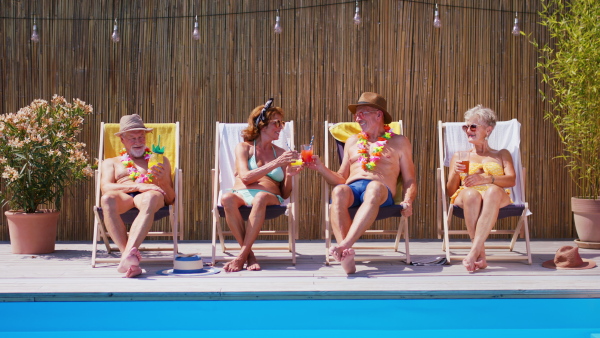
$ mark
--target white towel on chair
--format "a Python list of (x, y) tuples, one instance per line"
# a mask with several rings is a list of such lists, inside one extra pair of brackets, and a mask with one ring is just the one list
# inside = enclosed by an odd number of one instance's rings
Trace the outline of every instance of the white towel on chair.
[[(235, 148), (237, 144), (243, 141), (240, 133), (249, 125), (246, 123), (219, 123), (219, 183), (220, 190), (218, 198), (219, 206), (222, 194), (233, 187), (235, 180)], [(279, 139), (272, 143), (286, 150), (290, 147), (294, 147), (293, 139), (291, 138), (293, 127), (293, 121), (288, 121), (285, 125)], [(289, 201), (288, 197), (282, 205), (287, 205)]]
[[(488, 140), (490, 147), (494, 149), (506, 149), (511, 153), (516, 174), (516, 183), (515, 187), (511, 188), (511, 197), (515, 205), (523, 204), (525, 200), (524, 193), (522, 188), (524, 183), (521, 173), (522, 166), (520, 154), (520, 130), (521, 124), (515, 119), (508, 121), (498, 121)], [(449, 167), (451, 158), (456, 151), (468, 150), (473, 147), (468, 141), (464, 131), (462, 130), (463, 122), (448, 122), (444, 124), (445, 128), (444, 153), (444, 165)]]

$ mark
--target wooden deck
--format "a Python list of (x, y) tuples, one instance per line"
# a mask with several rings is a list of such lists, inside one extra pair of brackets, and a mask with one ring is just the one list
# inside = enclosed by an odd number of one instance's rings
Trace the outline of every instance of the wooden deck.
[[(11, 253), (10, 243), (0, 242), (0, 301), (98, 300), (205, 299), (239, 299), (274, 298), (297, 299), (328, 298), (442, 298), (513, 297), (600, 297), (600, 268), (581, 270), (552, 270), (541, 267), (541, 262), (554, 258), (554, 252), (563, 245), (575, 245), (572, 241), (532, 241), (533, 265), (517, 262), (491, 262), (487, 269), (471, 274), (467, 273), (460, 263), (440, 266), (411, 266), (401, 262), (376, 261), (357, 264), (357, 273), (348, 278), (338, 264), (324, 265), (324, 243), (320, 241), (300, 241), (297, 245), (299, 256), (295, 267), (287, 261), (261, 261), (263, 270), (256, 272), (244, 270), (236, 273), (224, 273), (206, 276), (177, 276), (156, 274), (161, 270), (173, 268), (169, 263), (147, 263), (141, 265), (145, 272), (141, 278), (127, 279), (117, 272), (114, 264), (92, 268), (90, 264), (91, 244), (80, 242), (58, 243), (54, 253), (45, 255), (16, 255)], [(443, 255), (440, 241), (411, 241), (412, 261), (428, 261)], [(208, 260), (210, 252), (210, 242), (184, 242), (179, 249), (184, 253), (199, 253)], [(600, 250), (580, 249), (581, 256), (600, 263)], [(524, 244), (519, 242), (515, 251), (523, 251)]]

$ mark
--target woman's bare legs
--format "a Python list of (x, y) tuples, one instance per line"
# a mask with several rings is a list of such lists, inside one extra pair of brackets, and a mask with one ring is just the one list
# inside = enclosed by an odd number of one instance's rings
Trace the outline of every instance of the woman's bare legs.
[(279, 200), (275, 195), (264, 192), (259, 192), (255, 197), (252, 203), (253, 205), (251, 212), (248, 219), (248, 227), (245, 228), (243, 219), (239, 211), (239, 207), (246, 204), (240, 196), (233, 193), (228, 193), (223, 195), (221, 202), (224, 208), (227, 223), (237, 241), (241, 247), (240, 254), (233, 260), (224, 265), (225, 271), (230, 272), (240, 271), (243, 267), (244, 263), (248, 262), (247, 267), (248, 270), (260, 270), (260, 266), (256, 260), (255, 256), (251, 249), (264, 222), (267, 205), (280, 205)]
[(510, 204), (510, 199), (502, 187), (491, 185), (482, 195), (474, 189), (466, 189), (460, 193), (455, 202), (465, 210), (465, 221), (472, 243), (471, 249), (467, 256), (462, 262), (468, 272), (473, 272), (478, 269), (483, 269), (487, 267), (485, 255), (485, 242), (497, 220), (499, 209)]

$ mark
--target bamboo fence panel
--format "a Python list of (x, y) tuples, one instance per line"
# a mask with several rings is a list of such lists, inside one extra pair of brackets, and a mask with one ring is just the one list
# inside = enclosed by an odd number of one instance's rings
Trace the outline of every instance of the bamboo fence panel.
[[(308, 142), (314, 134), (315, 154), (323, 154), (323, 121), (338, 122), (352, 120), (346, 105), (356, 102), (362, 91), (374, 91), (386, 96), (393, 117), (404, 121), (405, 134), (412, 142), (419, 189), (413, 216), (408, 220), (412, 238), (435, 238), (435, 171), (438, 159), (436, 121), (461, 121), (463, 112), (479, 103), (494, 109), (501, 120), (516, 118), (522, 123), (522, 158), (527, 170), (527, 198), (534, 215), (530, 217), (532, 238), (567, 238), (575, 236), (568, 201), (574, 190), (562, 162), (554, 159), (563, 149), (552, 126), (542, 118), (548, 107), (538, 92), (543, 86), (535, 69), (538, 53), (525, 38), (510, 35), (515, 10), (519, 12), (520, 28), (542, 43), (549, 41), (548, 33), (537, 24), (540, 2), (531, 0), (439, 0), (442, 28), (433, 28), (434, 0), (360, 0), (362, 24), (353, 25), (354, 0), (235, 0), (115, 1), (51, 0), (43, 1), (4, 1), (0, 2), (0, 35), (2, 39), (0, 67), (0, 114), (14, 112), (36, 98), (49, 99), (55, 92), (68, 98), (77, 97), (93, 105), (96, 112), (87, 119), (81, 137), (92, 159), (97, 158), (100, 121), (116, 123), (123, 114), (138, 113), (149, 123), (181, 121), (181, 164), (185, 181), (183, 194), (185, 239), (204, 240), (211, 238), (211, 176), (216, 122), (246, 122), (250, 111), (271, 96), (284, 109), (286, 119), (295, 121), (296, 146)], [(58, 240), (92, 240), (94, 186), (91, 180), (68, 190), (59, 222)], [(321, 178), (313, 171), (300, 174), (298, 211), (301, 239), (321, 239), (323, 226), (323, 204), (321, 197)], [(35, 14), (41, 41), (37, 44), (30, 41), (33, 14)], [(273, 33), (276, 9), (280, 9), (283, 32), (279, 36)], [(110, 39), (115, 17), (118, 23), (121, 42), (113, 43)], [(198, 15), (200, 40), (191, 39), (194, 15)], [(9, 240), (4, 217), (0, 222), (0, 240)], [(286, 226), (282, 220), (268, 222), (265, 226), (280, 230)], [(496, 227), (505, 229), (515, 223), (504, 219)], [(379, 227), (391, 229), (395, 224), (383, 221)], [(332, 163), (338, 162), (332, 149)]]

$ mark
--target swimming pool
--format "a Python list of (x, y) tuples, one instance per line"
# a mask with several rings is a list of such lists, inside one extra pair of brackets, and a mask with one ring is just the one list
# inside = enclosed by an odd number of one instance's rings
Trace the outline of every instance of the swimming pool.
[(309, 338), (338, 336), (349, 337), (484, 337), (488, 338), (501, 337), (580, 337), (591, 338), (593, 334), (600, 334), (600, 298), (590, 299), (417, 299), (373, 300), (275, 300), (187, 301), (69, 302), (12, 302), (0, 303), (0, 337), (7, 338), (40, 337), (145, 337), (300, 337)]

